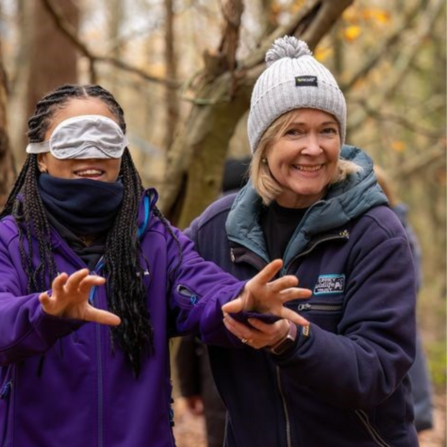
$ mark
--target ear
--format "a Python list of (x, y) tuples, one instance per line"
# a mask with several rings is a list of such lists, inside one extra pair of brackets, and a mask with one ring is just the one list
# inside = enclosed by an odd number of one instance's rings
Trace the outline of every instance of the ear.
[(37, 158), (38, 168), (41, 173), (48, 173), (48, 170), (46, 160), (46, 153), (39, 153), (37, 156)]

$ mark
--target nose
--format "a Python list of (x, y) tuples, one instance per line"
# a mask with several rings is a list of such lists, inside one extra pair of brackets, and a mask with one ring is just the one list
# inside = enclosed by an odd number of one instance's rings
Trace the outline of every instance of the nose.
[(304, 145), (304, 148), (302, 149), (301, 154), (305, 155), (314, 156), (320, 155), (323, 151), (323, 150), (320, 144), (318, 135), (312, 132), (309, 132), (306, 137), (307, 138), (303, 141)]

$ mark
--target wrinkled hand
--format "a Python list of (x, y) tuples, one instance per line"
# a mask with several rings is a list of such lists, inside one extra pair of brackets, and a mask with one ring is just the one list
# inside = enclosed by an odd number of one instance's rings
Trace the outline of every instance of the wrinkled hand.
[(298, 279), (292, 275), (288, 275), (272, 281), (270, 281), (279, 271), (283, 264), (282, 260), (278, 259), (270, 263), (254, 277), (247, 282), (239, 297), (230, 302), (225, 304), (222, 308), (224, 313), (235, 313), (243, 311), (250, 311), (254, 310), (261, 313), (270, 313), (282, 317), (302, 326), (309, 325), (308, 321), (297, 313), (283, 305), (285, 302), (297, 299), (310, 297), (312, 294), (311, 290), (296, 287), (298, 284)]
[(88, 269), (82, 269), (70, 275), (63, 273), (59, 274), (54, 280), (52, 284), (52, 290), (51, 297), (46, 291), (40, 294), (39, 299), (43, 309), (47, 314), (57, 317), (75, 319), (99, 323), (109, 325), (119, 325), (121, 321), (119, 317), (107, 311), (97, 309), (89, 304), (89, 295), (92, 287), (105, 284), (105, 279), (99, 276), (89, 275)]
[(273, 346), (285, 337), (288, 332), (290, 324), (295, 324), (283, 319), (272, 324), (268, 324), (256, 318), (250, 318), (248, 321), (251, 326), (238, 322), (229, 315), (225, 315), (224, 319), (224, 323), (227, 329), (237, 337), (245, 342), (249, 346), (255, 349), (260, 349)]

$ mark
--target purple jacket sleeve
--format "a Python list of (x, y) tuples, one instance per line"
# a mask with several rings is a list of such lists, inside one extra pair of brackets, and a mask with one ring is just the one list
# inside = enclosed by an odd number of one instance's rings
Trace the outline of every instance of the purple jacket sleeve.
[(238, 296), (246, 283), (238, 280), (231, 275), (223, 271), (213, 263), (206, 261), (195, 251), (193, 242), (177, 229), (173, 228), (178, 243), (172, 238), (168, 238), (168, 257), (170, 280), (171, 286), (170, 305), (176, 316), (176, 329), (179, 334), (190, 333), (198, 333), (205, 343), (232, 347), (241, 346), (240, 341), (226, 330), (223, 321), (222, 305)]
[(0, 239), (0, 366), (19, 361), (29, 356), (45, 352), (55, 343), (57, 339), (73, 331), (80, 322), (73, 320), (56, 318), (46, 314), (43, 310), (38, 299), (38, 294), (24, 294), (27, 282), (26, 277), (23, 271), (17, 247), (10, 245), (4, 237), (6, 233), (6, 228), (3, 221), (0, 226), (1, 235)]

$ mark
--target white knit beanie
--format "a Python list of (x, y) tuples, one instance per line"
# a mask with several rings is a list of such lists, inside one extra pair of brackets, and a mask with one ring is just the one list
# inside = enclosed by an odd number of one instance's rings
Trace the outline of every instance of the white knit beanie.
[(276, 40), (266, 55), (267, 68), (259, 77), (254, 87), (251, 99), (251, 104), (248, 119), (248, 135), (252, 153), (254, 153), (262, 136), (269, 126), (279, 117), (285, 113), (295, 109), (308, 108), (322, 110), (334, 116), (339, 124), (342, 144), (344, 143), (346, 131), (346, 104), (344, 96), (330, 71), (313, 57), (306, 43), (290, 36), (285, 36)]

